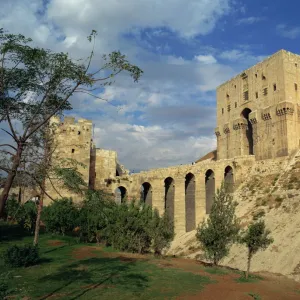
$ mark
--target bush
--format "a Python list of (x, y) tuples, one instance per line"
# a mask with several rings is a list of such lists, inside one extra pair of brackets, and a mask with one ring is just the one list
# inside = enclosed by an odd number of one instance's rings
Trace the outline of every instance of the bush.
[(28, 245), (20, 246), (14, 245), (10, 247), (5, 251), (3, 256), (5, 264), (11, 267), (26, 267), (37, 264), (39, 260), (39, 252), (37, 247), (36, 246)]
[(37, 214), (37, 209), (36, 205), (33, 201), (29, 201), (23, 204), (18, 202), (15, 198), (10, 198), (7, 202), (6, 204), (5, 211), (7, 218), (7, 219), (18, 223), (20, 226), (29, 231), (32, 232), (34, 231)]
[(150, 229), (152, 217), (152, 208), (146, 205), (140, 204), (136, 204), (134, 201), (128, 204), (124, 203), (115, 206), (106, 226), (103, 231), (104, 236), (108, 244), (120, 250), (125, 251), (142, 253), (149, 252), (151, 245), (151, 240)]
[(64, 235), (66, 233), (70, 232), (77, 226), (78, 222), (79, 210), (76, 208), (71, 199), (65, 198), (53, 202), (51, 205), (44, 207), (42, 215), (42, 219), (46, 227), (46, 230), (52, 233), (56, 234), (60, 234)]
[(5, 299), (5, 298), (9, 293), (9, 288), (7, 282), (4, 278), (0, 277), (0, 299)]
[(163, 249), (167, 248), (169, 247), (171, 242), (174, 238), (174, 225), (167, 214), (165, 213), (161, 218), (156, 208), (153, 213), (151, 228), (152, 246), (153, 250), (156, 255), (161, 255)]
[(110, 199), (110, 196), (100, 191), (90, 191), (86, 194), (86, 198), (80, 211), (79, 222), (81, 240), (91, 242), (95, 242), (105, 241), (107, 245), (112, 246), (116, 249), (124, 251), (143, 253), (151, 251), (152, 248), (156, 254), (161, 254), (162, 249), (168, 246), (174, 237), (174, 227), (167, 215), (159, 216), (158, 212), (142, 202), (125, 202), (118, 205)]
[(79, 232), (80, 239), (85, 242), (95, 242), (99, 243), (103, 238), (101, 233), (107, 225), (109, 219), (113, 214), (113, 210), (116, 205), (113, 201), (111, 201), (110, 197), (101, 191), (88, 191), (80, 211), (78, 220)]

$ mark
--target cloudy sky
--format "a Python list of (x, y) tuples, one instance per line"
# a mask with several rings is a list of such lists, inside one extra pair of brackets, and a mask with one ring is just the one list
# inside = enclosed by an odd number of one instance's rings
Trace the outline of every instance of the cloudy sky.
[(266, 57), (283, 48), (296, 53), (300, 53), (300, 25), (297, 0), (161, 0), (0, 0), (0, 26), (13, 33), (22, 33), (31, 38), (40, 46), (49, 48), (55, 51), (66, 51), (73, 57), (86, 57), (91, 49), (85, 38), (94, 28), (98, 33), (96, 47), (96, 58), (115, 50), (120, 50), (130, 61), (143, 69), (144, 74), (139, 83), (133, 83), (131, 79), (125, 76), (120, 76), (114, 85), (105, 89), (101, 96), (113, 104), (109, 104), (82, 95), (73, 99), (73, 116), (92, 119), (95, 124), (95, 140), (98, 148), (117, 150), (121, 163), (131, 170), (136, 170), (190, 163), (216, 147), (216, 141), (214, 135), (215, 119), (215, 88), (221, 83)]

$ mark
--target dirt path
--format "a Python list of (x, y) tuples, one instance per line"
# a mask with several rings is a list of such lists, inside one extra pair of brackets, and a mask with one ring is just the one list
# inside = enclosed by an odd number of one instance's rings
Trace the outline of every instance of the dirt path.
[[(226, 274), (211, 274), (206, 271), (203, 264), (194, 260), (181, 258), (153, 259), (153, 256), (116, 252), (108, 253), (107, 251), (100, 254), (106, 257), (118, 258), (123, 261), (142, 260), (146, 260), (159, 266), (165, 268), (175, 268), (202, 275), (207, 276), (216, 281), (216, 283), (207, 285), (204, 288), (198, 295), (182, 295), (177, 298), (180, 300), (194, 300), (198, 299), (213, 300), (239, 300), (250, 299), (273, 300), (300, 300), (300, 284), (283, 276), (266, 273), (254, 274), (259, 275), (264, 279), (251, 283), (241, 283), (236, 281), (240, 276), (240, 275), (229, 270), (224, 270), (229, 272)], [(73, 257), (77, 259), (84, 259), (97, 256), (96, 251), (101, 251), (101, 247), (94, 247), (89, 246), (76, 249), (73, 253)], [(252, 292), (252, 296), (248, 294)], [(258, 296), (261, 298), (256, 298)]]

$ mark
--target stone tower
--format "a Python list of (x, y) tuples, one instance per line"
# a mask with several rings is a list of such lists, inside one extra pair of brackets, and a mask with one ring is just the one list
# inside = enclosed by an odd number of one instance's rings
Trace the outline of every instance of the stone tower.
[[(85, 167), (79, 167), (79, 172), (82, 174), (83, 178), (87, 185), (89, 184), (90, 172), (91, 143), (92, 141), (92, 122), (88, 120), (84, 119), (79, 119), (78, 122), (75, 122), (75, 118), (71, 117), (65, 117), (64, 120), (60, 120), (57, 116), (51, 119), (51, 123), (55, 125), (55, 146), (54, 144), (55, 149), (53, 157), (55, 160), (56, 154), (61, 158), (71, 158), (85, 165)], [(73, 196), (74, 200), (79, 199), (78, 195), (74, 195), (68, 191), (60, 188), (58, 183), (53, 184), (55, 188), (47, 181), (46, 191), (54, 198), (60, 198), (60, 196), (66, 197), (71, 197)], [(49, 203), (50, 199), (47, 199), (45, 204)], [(60, 194), (57, 193), (58, 190)]]
[(266, 159), (289, 155), (299, 148), (300, 130), (300, 100), (299, 96), (300, 82), (300, 56), (283, 50), (281, 50), (268, 58), (221, 85), (217, 89), (217, 127), (215, 131), (217, 138), (217, 159), (225, 159), (247, 155), (254, 155), (257, 160)]

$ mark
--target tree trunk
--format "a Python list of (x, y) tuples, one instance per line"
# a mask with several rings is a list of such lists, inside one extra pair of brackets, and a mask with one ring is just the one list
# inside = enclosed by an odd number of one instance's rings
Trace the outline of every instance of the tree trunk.
[(42, 191), (40, 200), (39, 201), (38, 209), (37, 213), (37, 217), (35, 227), (35, 233), (34, 238), (33, 245), (36, 246), (38, 245), (39, 235), (41, 219), (41, 215), (43, 207), (44, 192)]
[(250, 267), (252, 255), (249, 250), (248, 254), (247, 267), (246, 275), (245, 278), (248, 279), (250, 270)]
[(0, 196), (0, 218), (3, 218), (4, 214), (5, 205), (11, 188), (14, 180), (16, 176), (18, 168), (19, 168), (21, 160), (21, 158), (23, 150), (23, 146), (20, 142), (20, 144), (18, 144), (16, 155), (14, 156), (12, 168), (10, 172), (9, 172), (2, 192)]

